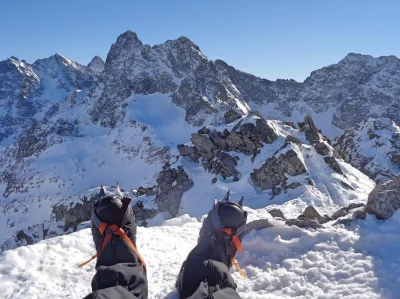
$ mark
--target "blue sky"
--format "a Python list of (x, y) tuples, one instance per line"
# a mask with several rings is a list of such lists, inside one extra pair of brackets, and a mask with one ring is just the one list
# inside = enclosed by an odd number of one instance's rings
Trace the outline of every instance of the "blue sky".
[(239, 69), (267, 79), (290, 78), (302, 81), (314, 70), (339, 61), (349, 52), (368, 54), (373, 56), (390, 55), (400, 56), (400, 0), (242, 0), (205, 0), (201, 1), (185, 0), (149, 0), (145, 1), (125, 0), (70, 0), (66, 1), (58, 0), (1, 0), (0, 9), (0, 61), (12, 55), (29, 62), (52, 55), (57, 52), (86, 65), (95, 54), (105, 59), (111, 45), (119, 35), (127, 30), (135, 30), (143, 43), (152, 45), (162, 43), (166, 40), (186, 36), (199, 46), (203, 53), (212, 60), (221, 59)]

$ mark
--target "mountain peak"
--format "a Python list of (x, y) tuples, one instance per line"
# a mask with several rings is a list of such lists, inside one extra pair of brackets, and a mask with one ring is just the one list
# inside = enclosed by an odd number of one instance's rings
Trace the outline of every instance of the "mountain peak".
[(120, 44), (119, 45), (123, 44), (128, 43), (139, 46), (143, 46), (142, 42), (141, 42), (136, 33), (130, 30), (128, 30), (120, 35), (117, 39), (116, 44)]
[(95, 56), (87, 66), (89, 68), (95, 72), (96, 73), (100, 73), (104, 70), (104, 66), (105, 64), (101, 57), (97, 56)]
[(345, 62), (353, 62), (362, 61), (371, 60), (375, 59), (373, 57), (369, 55), (365, 55), (357, 53), (349, 53), (340, 61)]

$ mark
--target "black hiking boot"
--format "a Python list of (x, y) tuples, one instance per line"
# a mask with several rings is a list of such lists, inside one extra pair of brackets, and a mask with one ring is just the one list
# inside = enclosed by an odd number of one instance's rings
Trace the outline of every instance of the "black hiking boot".
[(198, 247), (204, 249), (204, 257), (207, 259), (215, 260), (223, 263), (229, 267), (231, 266), (231, 260), (236, 254), (238, 249), (233, 239), (235, 235), (241, 243), (243, 236), (243, 231), (247, 218), (247, 214), (240, 205), (232, 202), (218, 202), (208, 214), (202, 225), (198, 241)]
[(233, 259), (237, 252), (241, 250), (241, 241), (243, 237), (244, 229), (247, 219), (247, 214), (242, 207), (242, 200), (237, 204), (229, 201), (229, 191), (224, 200), (214, 204), (203, 223), (199, 236), (198, 243), (189, 254), (182, 266), (177, 281), (176, 285), (180, 298), (188, 298), (195, 292), (201, 282), (206, 281), (208, 288), (214, 290), (226, 286), (236, 289), (236, 285), (229, 274), (229, 268), (231, 267)]
[[(108, 226), (115, 225), (122, 228), (134, 245), (136, 245), (136, 233), (137, 229), (134, 214), (130, 204), (131, 199), (127, 197), (121, 198), (120, 196), (108, 195), (107, 196), (101, 197), (96, 201), (92, 212), (91, 227), (93, 239), (96, 249), (99, 254), (97, 264), (105, 266), (112, 265), (119, 263), (134, 263), (138, 264), (139, 260), (137, 255), (132, 249), (126, 241), (114, 234), (111, 234), (111, 238), (102, 250), (101, 246), (104, 246), (106, 232), (110, 232), (108, 227), (102, 236), (100, 229), (101, 223), (106, 223)], [(103, 189), (99, 194), (105, 194)]]

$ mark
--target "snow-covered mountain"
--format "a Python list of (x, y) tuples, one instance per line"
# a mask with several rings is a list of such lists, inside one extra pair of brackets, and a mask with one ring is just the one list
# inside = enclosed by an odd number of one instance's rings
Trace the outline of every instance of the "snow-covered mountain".
[[(126, 189), (157, 186), (158, 190), (171, 189), (182, 197), (178, 212), (201, 216), (206, 210), (196, 206), (198, 194), (210, 190), (203, 195), (209, 200), (231, 188), (235, 194), (244, 193), (254, 208), (298, 198), (307, 202), (292, 209), (297, 212), (311, 199), (328, 212), (348, 203), (348, 199), (363, 202), (374, 183), (342, 161), (333, 160), (331, 147), (319, 136), (316, 144), (307, 140), (301, 129), (287, 122), (277, 121), (267, 122), (276, 136), (275, 142), (264, 140), (257, 128), (242, 125), (256, 121), (254, 111), (259, 110), (258, 119), (276, 119), (299, 122), (309, 113), (325, 135), (337, 136), (354, 124), (371, 116), (385, 116), (398, 121), (399, 61), (396, 57), (373, 58), (369, 56), (350, 54), (339, 63), (316, 71), (303, 83), (287, 80), (268, 81), (237, 70), (220, 60), (210, 61), (191, 40), (183, 37), (151, 47), (142, 43), (134, 32), (128, 31), (120, 35), (108, 54), (104, 67), (101, 58), (95, 57), (87, 67), (57, 54), (30, 64), (12, 57), (0, 63), (0, 178), (1, 210), (0, 225), (6, 232), (0, 237), (0, 244), (12, 237), (14, 246), (23, 244), (29, 237), (36, 241), (46, 235), (50, 236), (75, 229), (80, 217), (68, 215), (71, 225), (65, 225), (67, 211), (85, 203), (91, 196), (88, 190), (118, 182)], [(220, 133), (201, 133), (197, 139), (213, 144), (230, 140), (231, 148), (220, 143), (211, 157), (218, 159), (204, 169), (202, 164), (176, 157), (181, 153), (177, 145), (190, 143), (192, 133), (197, 133), (204, 125)], [(261, 176), (269, 173), (268, 167), (262, 168), (264, 161), (274, 169), (280, 162), (293, 157), (296, 163), (301, 160), (301, 179), (293, 180), (283, 175), (276, 177), (278, 184), (269, 187), (262, 183), (263, 178), (255, 179), (260, 185), (253, 188), (252, 168), (257, 168)], [(193, 181), (193, 187), (178, 192), (172, 184), (187, 177)], [(142, 198), (148, 211), (159, 211), (150, 200), (162, 203), (163, 199), (149, 193), (146, 200)], [(159, 175), (163, 168), (176, 170), (164, 175), (171, 184), (164, 187)], [(233, 169), (240, 175), (229, 177), (226, 172)], [(22, 230), (25, 235), (18, 243), (15, 238)], [(285, 143), (287, 135), (295, 135), (291, 142)], [(279, 168), (280, 173), (290, 172), (288, 168)], [(200, 158), (207, 157), (207, 153), (202, 152)]]
[(89, 68), (94, 72), (98, 74), (99, 74), (104, 70), (104, 66), (105, 64), (103, 60), (98, 56), (95, 56), (90, 62), (87, 66)]
[(393, 178), (400, 174), (400, 128), (396, 123), (386, 118), (370, 119), (353, 127), (345, 132), (337, 141), (336, 148), (340, 150), (345, 159), (353, 166), (360, 170), (375, 180), (383, 182)]

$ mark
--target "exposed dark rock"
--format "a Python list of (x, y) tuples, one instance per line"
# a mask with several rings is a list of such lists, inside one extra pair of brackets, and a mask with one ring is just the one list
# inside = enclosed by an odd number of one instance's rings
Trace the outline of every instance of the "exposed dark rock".
[(390, 157), (391, 161), (398, 166), (400, 166), (400, 153), (392, 153)]
[(330, 152), (330, 150), (328, 146), (323, 142), (316, 142), (314, 146), (317, 152), (321, 155), (325, 156), (329, 154)]
[(233, 131), (226, 137), (226, 141), (228, 145), (229, 149), (229, 151), (239, 151), (243, 152), (248, 155), (252, 154), (252, 151), (250, 151), (246, 150), (246, 146), (243, 140), (239, 134), (234, 131)]
[(182, 196), (184, 192), (188, 191), (194, 184), (192, 180), (188, 176), (182, 166), (178, 166), (177, 168), (169, 168), (160, 172), (159, 176), (156, 180), (158, 185), (157, 189), (157, 193), (154, 201), (157, 204), (159, 211), (166, 211), (170, 213), (173, 218), (178, 214)]
[(312, 206), (308, 206), (305, 210), (302, 215), (300, 215), (298, 219), (306, 218), (309, 219), (316, 220), (319, 224), (323, 224), (331, 220), (330, 217), (326, 216), (321, 216), (316, 209)]
[(360, 219), (364, 220), (366, 217), (366, 212), (362, 210), (358, 210), (354, 212), (352, 216), (353, 219)]
[(306, 169), (303, 163), (297, 155), (293, 150), (288, 150), (285, 154), (281, 154), (278, 159), (274, 157), (267, 159), (260, 169), (256, 170), (250, 175), (253, 182), (258, 187), (262, 190), (272, 189), (282, 183), (287, 181), (287, 177), (283, 174), (287, 173), (292, 176), (295, 176), (306, 172)]
[(135, 202), (135, 203), (132, 207), (136, 220), (137, 221), (144, 221), (147, 219), (154, 217), (159, 211), (158, 211), (154, 209), (146, 209), (144, 206), (143, 201), (139, 200)]
[(363, 203), (351, 203), (349, 206), (342, 208), (335, 212), (331, 217), (334, 220), (339, 219), (337, 218), (343, 217), (347, 215), (351, 212), (351, 210), (365, 206)]
[(313, 144), (320, 141), (321, 139), (321, 137), (318, 130), (315, 125), (313, 120), (312, 120), (311, 116), (307, 115), (304, 120), (303, 130), (304, 130), (306, 138), (310, 143), (311, 144)]
[(239, 178), (240, 174), (235, 168), (237, 166), (237, 162), (235, 158), (228, 154), (223, 152), (219, 152), (209, 165), (209, 170), (213, 173), (217, 174), (221, 174), (224, 178), (230, 177), (234, 177), (234, 180), (237, 180)]
[(177, 148), (181, 156), (186, 156), (190, 158), (193, 161), (197, 163), (199, 162), (200, 155), (196, 147), (194, 147), (182, 144), (178, 144)]
[(292, 129), (297, 129), (293, 122), (285, 121), (283, 121), (284, 124), (288, 126), (294, 128)]
[(304, 210), (303, 215), (304, 217), (310, 219), (317, 220), (323, 217), (318, 213), (318, 212), (313, 206), (309, 206)]
[(228, 141), (226, 139), (227, 134), (225, 133), (226, 132), (222, 133), (218, 131), (214, 130), (212, 131), (213, 132), (209, 131), (208, 135), (211, 141), (222, 150), (227, 151), (229, 150), (230, 146), (228, 143)]
[(91, 220), (92, 209), (94, 202), (99, 198), (98, 193), (90, 196), (85, 196), (72, 206), (68, 204), (68, 200), (62, 201), (58, 204), (53, 207), (53, 213), (56, 221), (64, 220), (64, 231), (67, 231), (71, 229), (75, 231), (78, 225), (83, 222)]
[(214, 184), (217, 182), (217, 178), (213, 178), (212, 181), (213, 185)]
[(338, 173), (343, 175), (344, 174), (340, 167), (339, 163), (337, 161), (334, 157), (325, 157), (324, 160), (328, 166)]
[(377, 184), (376, 186), (369, 195), (367, 204), (365, 208), (365, 211), (371, 214), (375, 214), (378, 219), (388, 219), (393, 215), (396, 210), (400, 208), (400, 176), (398, 176), (394, 179), (386, 183), (382, 184)]
[(288, 135), (285, 140), (286, 143), (292, 142), (296, 144), (302, 144), (301, 140), (298, 138), (291, 135)]
[(242, 116), (238, 111), (234, 109), (229, 109), (224, 115), (225, 123), (229, 124), (236, 120), (240, 119)]
[(341, 217), (343, 217), (347, 215), (348, 214), (348, 210), (346, 206), (345, 208), (342, 208), (334, 213), (331, 217), (331, 218), (335, 220)]
[(197, 149), (199, 154), (207, 159), (211, 160), (214, 156), (219, 150), (217, 146), (208, 138), (204, 135), (198, 134), (192, 134), (191, 140), (193, 144)]
[(199, 131), (198, 129), (198, 134), (208, 134), (209, 133), (209, 129), (206, 127), (202, 127)]
[(261, 141), (265, 143), (271, 143), (278, 138), (274, 130), (270, 127), (265, 119), (261, 118), (260, 118), (256, 120), (256, 128), (259, 133), (260, 133), (261, 137)]
[(283, 213), (280, 209), (271, 209), (273, 210), (268, 210), (268, 213), (272, 215), (275, 218), (279, 218), (286, 219)]
[(25, 232), (21, 230), (21, 231), (18, 232), (16, 236), (17, 241), (19, 241), (20, 242), (24, 240), (26, 243), (26, 245), (30, 245), (35, 243), (33, 238), (25, 233)]
[(277, 195), (281, 194), (282, 190), (282, 188), (277, 187), (273, 187), (272, 190), (273, 195)]
[(273, 225), (267, 220), (269, 219), (261, 219), (257, 220), (247, 223), (244, 229), (244, 236), (252, 230), (258, 230), (266, 228), (273, 227)]
[(313, 180), (309, 178), (307, 180), (307, 184), (311, 186), (315, 186), (315, 184)]
[(136, 196), (144, 196), (142, 195), (150, 196), (155, 195), (156, 191), (155, 192), (156, 186), (152, 186), (154, 187), (144, 188), (146, 187), (140, 187), (137, 189)]
[(346, 154), (341, 150), (337, 148), (334, 148), (333, 155), (336, 159), (339, 159), (346, 160)]
[(290, 219), (286, 220), (286, 224), (290, 226), (296, 226), (300, 228), (308, 228), (310, 227), (314, 229), (321, 228), (322, 226), (315, 220), (304, 218), (300, 219)]
[(358, 208), (363, 207), (366, 205), (362, 203), (350, 203), (348, 207), (346, 208), (349, 210), (355, 209)]

